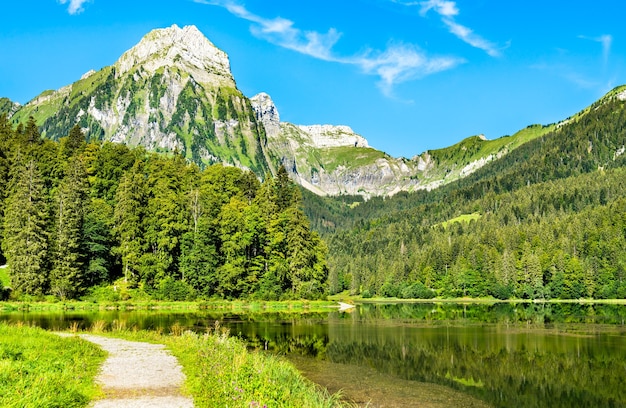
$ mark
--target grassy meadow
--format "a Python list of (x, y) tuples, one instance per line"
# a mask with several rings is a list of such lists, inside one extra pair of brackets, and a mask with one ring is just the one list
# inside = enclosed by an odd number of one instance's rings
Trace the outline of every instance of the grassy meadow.
[(337, 395), (331, 395), (324, 389), (304, 378), (293, 365), (283, 359), (258, 351), (250, 351), (241, 339), (230, 336), (227, 330), (216, 326), (210, 333), (198, 334), (172, 328), (172, 332), (167, 334), (150, 331), (116, 331), (109, 335), (136, 341), (147, 341), (155, 343), (165, 344), (178, 359), (187, 377), (186, 390), (193, 398), (197, 407), (222, 407), (260, 408), (264, 407), (301, 408), (348, 407)]
[(85, 407), (98, 393), (98, 387), (93, 383), (100, 365), (104, 361), (106, 353), (93, 344), (77, 338), (63, 338), (38, 328), (23, 326), (11, 326), (0, 323), (0, 406), (8, 408), (70, 407)]
[[(243, 340), (230, 336), (228, 331), (217, 326), (208, 333), (200, 335), (185, 331), (180, 327), (172, 327), (170, 333), (130, 330), (123, 327), (109, 329), (105, 322), (96, 322), (89, 330), (94, 334), (104, 335), (138, 341), (165, 344), (178, 359), (187, 377), (185, 387), (197, 407), (295, 407), (347, 407), (338, 395), (329, 395), (326, 390), (305, 379), (288, 361), (259, 351), (250, 351)], [(79, 338), (63, 338), (41, 329), (27, 326), (0, 324), (0, 406), (20, 408), (51, 407), (84, 407), (101, 394), (94, 382), (98, 369), (106, 354), (96, 346)]]

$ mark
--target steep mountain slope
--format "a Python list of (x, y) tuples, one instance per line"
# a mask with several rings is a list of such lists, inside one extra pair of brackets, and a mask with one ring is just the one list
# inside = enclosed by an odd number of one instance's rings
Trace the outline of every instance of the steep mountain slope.
[(305, 188), (319, 195), (359, 194), (368, 197), (380, 195), (391, 195), (399, 191), (413, 189), (419, 185), (415, 176), (421, 171), (419, 160), (413, 161), (402, 158), (397, 159), (370, 147), (366, 139), (356, 133), (348, 126), (317, 125), (303, 126), (280, 121), (279, 113), (269, 95), (262, 93), (251, 98), (252, 106), (256, 112), (258, 121), (264, 124), (268, 142), (268, 150), (284, 165), (294, 180)]
[(0, 98), (0, 115), (6, 115), (10, 117), (20, 108), (19, 104), (14, 102), (7, 98), (3, 97), (4, 98)]
[(261, 175), (268, 170), (266, 157), (263, 152), (264, 132), (257, 124), (249, 102), (236, 87), (227, 55), (216, 47), (194, 26), (180, 28), (175, 25), (169, 28), (154, 30), (145, 36), (140, 43), (122, 55), (114, 65), (86, 73), (79, 81), (55, 91), (46, 91), (19, 110), (13, 117), (14, 122), (22, 122), (32, 115), (37, 121), (44, 136), (54, 139), (67, 135), (73, 125), (78, 122), (89, 138), (125, 143), (131, 146), (141, 145), (151, 150), (164, 151), (181, 151), (187, 158), (200, 163), (222, 162), (252, 169)]
[[(261, 94), (249, 99), (238, 90), (231, 71), (227, 54), (216, 47), (194, 26), (180, 28), (175, 25), (169, 28), (153, 30), (111, 66), (87, 73), (78, 81), (55, 91), (45, 91), (22, 107), (5, 98), (0, 101), (0, 113), (8, 113), (13, 123), (25, 123), (30, 116), (34, 117), (44, 137), (56, 140), (67, 135), (74, 124), (78, 123), (89, 139), (119, 142), (160, 152), (181, 152), (187, 159), (202, 165), (220, 163), (250, 169), (262, 178), (268, 173), (275, 174), (279, 165), (283, 163), (294, 181), (318, 195), (360, 195), (366, 198), (394, 195), (402, 191), (431, 190), (468, 176), (490, 162), (563, 125), (531, 126), (513, 135), (492, 140), (479, 136), (470, 137), (453, 146), (443, 149), (427, 151), (411, 158), (394, 158), (369, 146), (367, 140), (346, 126), (318, 125), (305, 126), (281, 122), (276, 106), (267, 94)], [(577, 120), (590, 112), (590, 107), (568, 120)], [(623, 95), (623, 90), (615, 90), (615, 95)]]

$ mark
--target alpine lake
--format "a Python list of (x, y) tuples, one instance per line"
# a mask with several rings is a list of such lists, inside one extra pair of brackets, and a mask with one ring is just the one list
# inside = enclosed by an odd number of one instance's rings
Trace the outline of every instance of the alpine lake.
[(257, 310), (204, 310), (189, 312), (158, 310), (124, 311), (8, 312), (0, 313), (0, 321), (23, 322), (52, 330), (66, 330), (71, 327), (89, 328), (96, 322), (106, 322), (110, 326), (162, 331), (166, 333), (172, 329), (204, 332), (217, 324), (229, 329), (231, 334), (246, 339), (250, 348), (285, 356), (308, 378), (360, 406), (381, 407), (626, 407), (626, 305), (583, 303), (392, 303), (386, 304), (365, 303), (345, 312), (335, 308), (276, 312)]

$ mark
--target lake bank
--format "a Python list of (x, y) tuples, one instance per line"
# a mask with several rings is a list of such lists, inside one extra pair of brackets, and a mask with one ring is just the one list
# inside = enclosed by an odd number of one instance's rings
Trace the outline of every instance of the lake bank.
[(8, 325), (0, 322), (0, 407), (83, 407), (100, 394), (94, 380), (100, 365), (104, 361), (106, 353), (93, 344), (74, 338), (62, 338), (39, 328), (20, 325)]
[(214, 310), (277, 311), (304, 311), (339, 307), (335, 301), (234, 301), (218, 300), (216, 301), (180, 302), (166, 301), (127, 301), (111, 302), (59, 301), (54, 302), (46, 301), (14, 301), (0, 302), (0, 312), (25, 311), (69, 311), (73, 310), (82, 311), (127, 310), (175, 310), (188, 311)]
[[(306, 365), (318, 367), (318, 378), (306, 371), (310, 378), (333, 390), (344, 389), (347, 397), (358, 401), (383, 399), (386, 404), (418, 397), (401, 389), (388, 393), (384, 384), (435, 384), (449, 390), (450, 406), (458, 406), (465, 396), (484, 401), (493, 406), (573, 406), (575, 401), (588, 406), (626, 406), (619, 391), (626, 385), (626, 379), (622, 380), (616, 367), (626, 364), (626, 306), (617, 304), (569, 303), (474, 303), (429, 302), (425, 303), (363, 303), (348, 312), (340, 312), (338, 307), (305, 310), (257, 311), (226, 308), (218, 310), (169, 310), (161, 309), (114, 311), (9, 312), (0, 314), (2, 320), (38, 325), (54, 330), (97, 327), (106, 330), (132, 333), (148, 330), (156, 334), (195, 332), (201, 335), (214, 327), (216, 320), (254, 353), (305, 358)], [(352, 375), (335, 375), (342, 366)], [(315, 378), (332, 379), (331, 383)], [(572, 372), (581, 373), (572, 378)]]
[[(198, 407), (225, 406), (246, 408), (267, 406), (325, 408), (350, 407), (336, 395), (332, 395), (302, 376), (289, 362), (274, 356), (249, 350), (241, 339), (230, 336), (227, 329), (216, 325), (211, 333), (201, 335), (188, 332), (161, 334), (155, 332), (123, 330), (112, 332), (100, 332), (94, 327), (98, 335), (74, 333), (62, 337), (38, 328), (0, 324), (0, 362), (3, 362), (0, 377), (19, 375), (19, 381), (0, 381), (0, 402), (2, 406), (38, 407), (44, 406), (83, 407), (96, 400), (96, 406), (112, 393), (115, 402), (119, 386), (135, 397), (133, 384), (140, 382), (139, 392), (160, 387), (163, 372), (151, 364), (150, 369), (159, 371), (149, 387), (142, 383), (139, 373), (129, 381), (129, 371), (119, 366), (127, 357), (120, 359), (113, 351), (119, 349), (127, 355), (129, 351), (141, 360), (150, 360), (151, 352), (144, 350), (154, 348), (154, 344), (163, 344), (178, 359), (187, 378), (184, 386)], [(105, 348), (113, 358), (101, 373), (114, 384), (112, 392), (105, 382), (101, 391), (96, 385), (96, 373), (106, 354), (89, 341), (95, 340), (99, 344), (119, 343), (123, 338), (121, 346)], [(11, 359), (8, 350), (18, 357), (20, 367), (27, 366), (27, 371), (15, 365), (7, 367), (4, 361)], [(48, 362), (53, 360), (60, 369), (50, 369)], [(62, 345), (50, 350), (48, 343)], [(128, 340), (140, 347), (129, 348)], [(82, 371), (87, 361), (90, 370)], [(9, 343), (9, 338), (20, 339)]]
[(511, 299), (503, 300), (492, 298), (448, 298), (414, 299), (386, 298), (379, 297), (371, 298), (363, 298), (359, 296), (339, 295), (328, 296), (328, 300), (310, 301), (306, 300), (296, 301), (245, 301), (239, 300), (231, 301), (225, 300), (203, 301), (155, 301), (151, 300), (137, 301), (100, 302), (80, 301), (8, 301), (0, 302), (0, 312), (29, 311), (53, 312), (58, 311), (95, 311), (118, 310), (124, 311), (141, 310), (198, 311), (207, 310), (254, 311), (324, 311), (340, 307), (339, 303), (343, 302), (355, 305), (364, 304), (424, 304), (428, 303), (443, 304), (583, 304), (626, 305), (626, 299)]

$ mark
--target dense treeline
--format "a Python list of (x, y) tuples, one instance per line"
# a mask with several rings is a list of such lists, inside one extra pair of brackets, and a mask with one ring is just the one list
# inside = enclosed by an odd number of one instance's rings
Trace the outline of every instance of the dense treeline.
[(2, 253), (11, 269), (11, 281), (14, 296), (34, 295), (53, 295), (63, 299), (79, 297), (95, 287), (115, 284), (134, 287), (155, 298), (175, 300), (216, 297), (230, 298), (251, 297), (266, 299), (293, 298), (317, 298), (326, 292), (326, 247), (317, 234), (310, 230), (308, 221), (301, 209), (301, 194), (290, 181), (284, 168), (261, 184), (253, 173), (217, 165), (201, 170), (178, 155), (172, 157), (146, 153), (142, 148), (130, 149), (123, 145), (110, 143), (87, 143), (79, 127), (74, 127), (68, 136), (57, 142), (42, 139), (33, 119), (14, 130), (4, 116), (0, 122), (0, 188), (2, 211)]
[[(457, 296), (494, 296), (500, 298), (603, 298), (626, 297), (626, 259), (622, 249), (626, 247), (626, 190), (623, 152), (626, 145), (626, 112), (623, 101), (615, 100), (594, 107), (587, 115), (521, 147), (463, 180), (430, 192), (420, 192), (387, 199), (377, 199), (358, 205), (351, 214), (341, 211), (323, 214), (323, 225), (338, 226), (333, 234), (324, 229), (329, 243), (330, 286), (332, 293), (348, 289), (356, 294), (408, 297)], [(445, 222), (463, 214), (479, 214), (471, 221)], [(309, 205), (307, 211), (315, 218), (319, 206)]]

